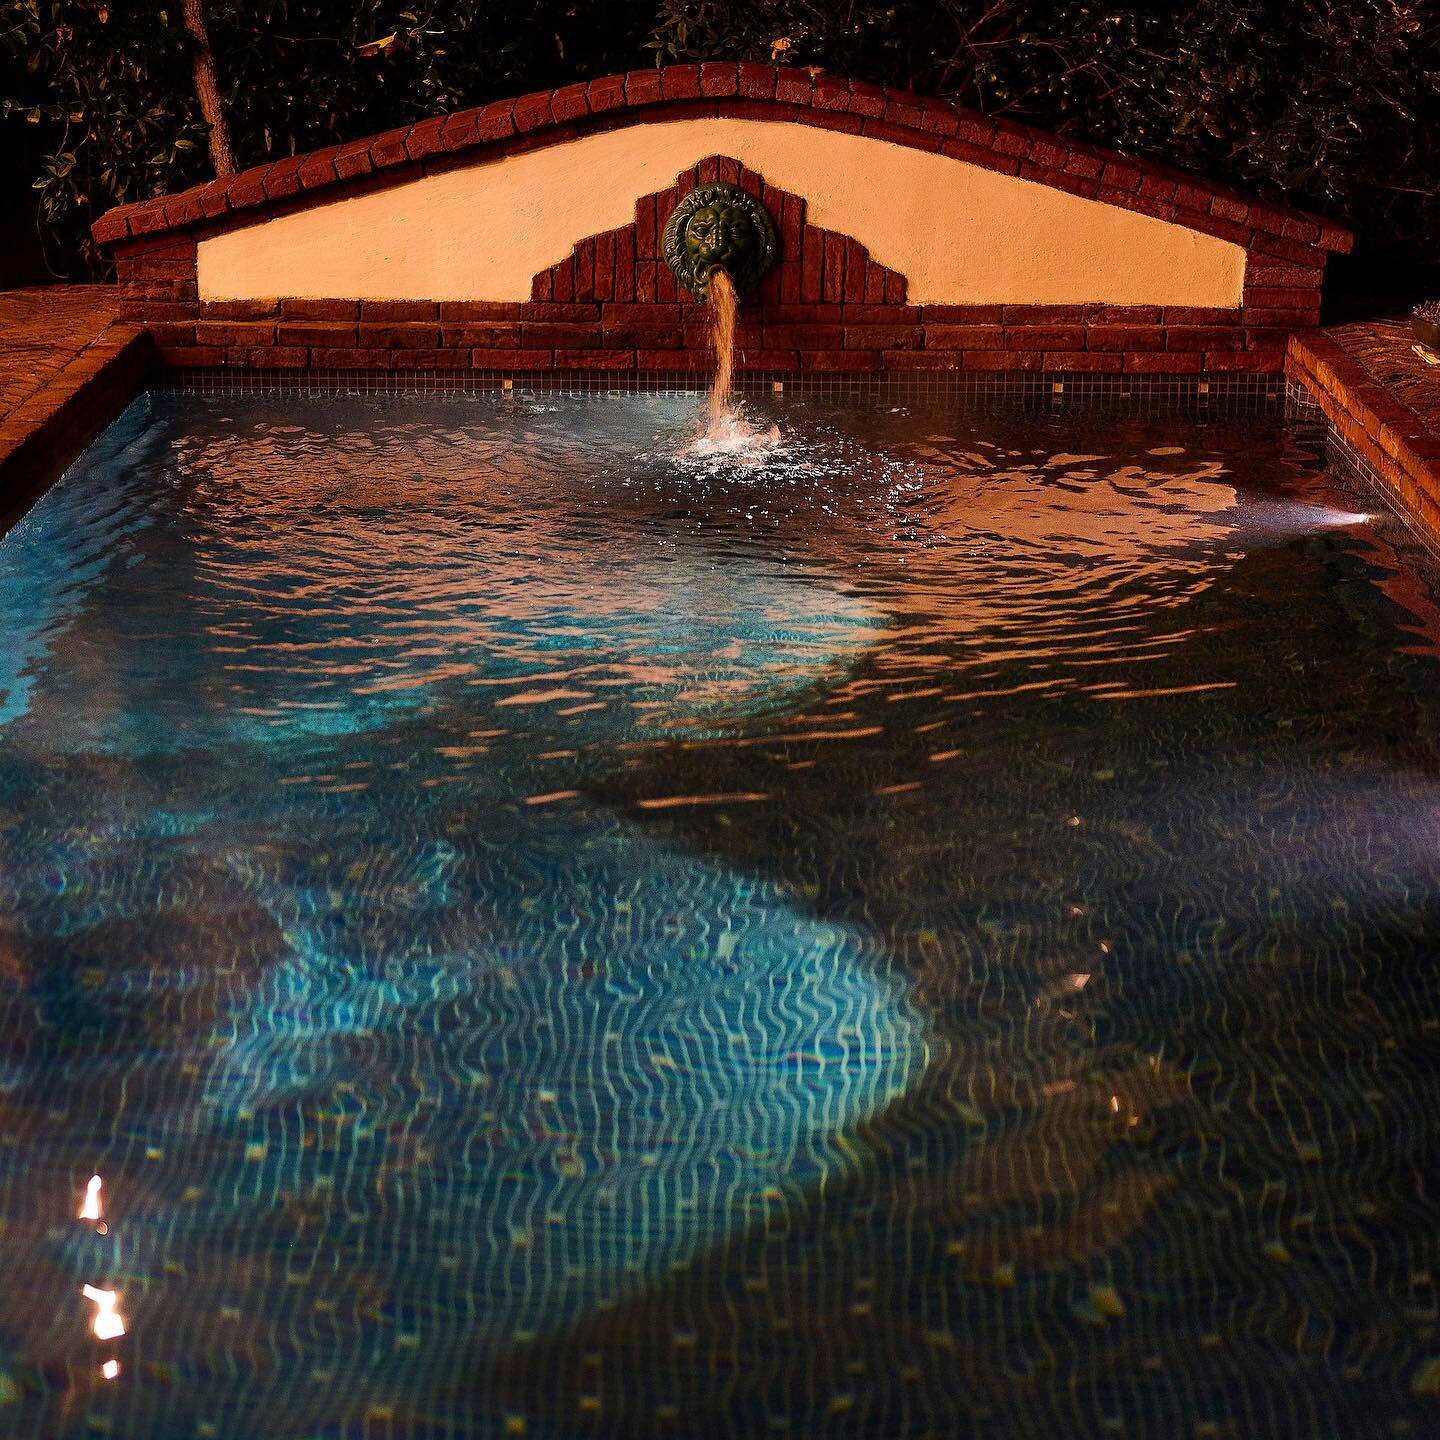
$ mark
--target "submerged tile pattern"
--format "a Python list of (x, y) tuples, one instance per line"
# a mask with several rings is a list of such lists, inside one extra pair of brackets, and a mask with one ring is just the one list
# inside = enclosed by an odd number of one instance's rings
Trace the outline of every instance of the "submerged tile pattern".
[[(0, 548), (0, 1222), (0, 1428), (22, 1440), (448, 1440), (793, 1436), (1291, 1440), (1426, 1437), (1436, 1423), (1440, 958), (1435, 942), (1440, 625), (1432, 578), (1383, 515), (1370, 522), (1274, 430), (751, 406), (782, 438), (749, 470), (688, 452), (694, 398), (251, 397), (233, 393), (139, 406)], [(116, 1299), (126, 1334), (105, 1339), (83, 1286)], [(91, 1175), (102, 1175), (100, 1216), (80, 1219)]]

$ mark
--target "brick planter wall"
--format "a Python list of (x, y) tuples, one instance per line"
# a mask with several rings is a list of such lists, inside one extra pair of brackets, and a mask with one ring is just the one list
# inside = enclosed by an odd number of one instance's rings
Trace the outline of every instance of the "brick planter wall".
[[(114, 248), (126, 317), (148, 325), (162, 361), (185, 368), (551, 371), (704, 371), (710, 364), (707, 311), (679, 291), (659, 256), (658, 233), (675, 202), (695, 184), (720, 177), (762, 196), (780, 228), (782, 261), (742, 308), (739, 364), (752, 372), (1032, 371), (1183, 375), (1282, 371), (1288, 335), (1317, 325), (1327, 253), (1350, 248), (1349, 234), (1321, 220), (1247, 199), (1180, 172), (984, 117), (944, 102), (832, 77), (753, 65), (707, 64), (633, 73), (502, 102), (261, 167), (180, 194), (114, 210), (95, 223), (95, 237)], [(809, 225), (804, 202), (722, 155), (702, 162), (667, 190), (640, 200), (632, 225), (581, 241), (569, 259), (535, 277), (529, 302), (373, 301), (345, 298), (200, 303), (196, 283), (196, 244), (206, 235), (384, 186), (634, 123), (703, 116), (777, 120), (840, 130), (947, 156), (1224, 238), (1248, 252), (1240, 309), (1089, 304), (941, 306), (908, 304), (906, 278), (879, 265), (850, 237)]]

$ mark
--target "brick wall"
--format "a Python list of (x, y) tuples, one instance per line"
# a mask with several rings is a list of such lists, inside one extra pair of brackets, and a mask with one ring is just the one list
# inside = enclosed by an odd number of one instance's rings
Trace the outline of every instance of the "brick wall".
[[(659, 233), (674, 204), (695, 184), (718, 178), (741, 184), (763, 199), (781, 231), (781, 261), (742, 308), (739, 364), (748, 370), (873, 372), (931, 370), (1139, 373), (1280, 372), (1289, 334), (1317, 326), (1327, 253), (1350, 245), (1347, 233), (1312, 217), (1255, 202), (1163, 167), (987, 119), (945, 103), (841, 79), (758, 66), (708, 65), (639, 72), (505, 102), (266, 166), (185, 193), (115, 210), (96, 223), (96, 237), (114, 247), (126, 318), (146, 323), (166, 364), (189, 367), (349, 369), (624, 370), (704, 371), (710, 363), (707, 312), (679, 290), (659, 255)], [(854, 239), (809, 225), (804, 198), (782, 192), (726, 157), (712, 157), (638, 204), (633, 224), (583, 241), (566, 261), (535, 277), (530, 302), (517, 303), (274, 299), (200, 304), (195, 279), (196, 240), (223, 229), (426, 174), (624, 124), (701, 114), (784, 120), (838, 129), (940, 153), (1216, 235), (1245, 247), (1248, 262), (1241, 309), (1084, 305), (909, 305), (905, 277), (878, 265)]]

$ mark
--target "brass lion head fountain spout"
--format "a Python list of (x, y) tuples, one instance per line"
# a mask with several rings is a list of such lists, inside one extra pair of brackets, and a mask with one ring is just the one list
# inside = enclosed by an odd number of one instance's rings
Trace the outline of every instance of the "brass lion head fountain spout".
[(709, 437), (720, 437), (731, 423), (730, 394), (734, 365), (737, 306), (740, 296), (754, 288), (776, 260), (778, 245), (774, 221), (759, 200), (739, 186), (723, 182), (699, 185), (682, 199), (667, 220), (662, 239), (662, 254), (683, 289), (711, 307), (715, 371), (709, 399)]
[(698, 186), (680, 201), (666, 223), (662, 241), (662, 254), (681, 286), (698, 300), (709, 300), (710, 280), (717, 269), (724, 269), (741, 297), (756, 286), (773, 264), (779, 248), (774, 221), (759, 199), (738, 186), (721, 181)]

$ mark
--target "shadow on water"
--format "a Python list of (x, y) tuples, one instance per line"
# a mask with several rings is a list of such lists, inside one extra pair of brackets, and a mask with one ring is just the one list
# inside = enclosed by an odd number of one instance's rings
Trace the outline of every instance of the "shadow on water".
[[(827, 920), (870, 925), (900, 957), (932, 1026), (930, 1062), (917, 1088), (856, 1128), (862, 1165), (697, 1257), (663, 1285), (559, 1335), (508, 1349), (484, 1378), (519, 1411), (620, 1434), (663, 1420), (659, 1434), (1164, 1434), (1178, 1410), (1213, 1434), (1422, 1433), (1432, 1403), (1407, 1394), (1419, 1357), (1370, 1363), (1435, 1309), (1423, 1255), (1439, 1087), (1432, 1064), (1440, 909), (1433, 674), (1425, 661), (1397, 659), (1409, 640), (1356, 555), (1317, 567), (1312, 536), (1246, 555), (1167, 623), (1186, 626), (1186, 648), (1114, 678), (1136, 693), (1096, 724), (1094, 700), (1059, 696), (1024, 721), (985, 695), (958, 720), (915, 703), (900, 726), (885, 701), (854, 704), (841, 788), (827, 774), (827, 747), (777, 732), (659, 750), (591, 791), (666, 842), (777, 882)], [(647, 796), (773, 785), (784, 808), (646, 811)], [(1243, 691), (1184, 693), (1198, 676), (1238, 678)], [(1027, 672), (991, 677), (1000, 695)]]

